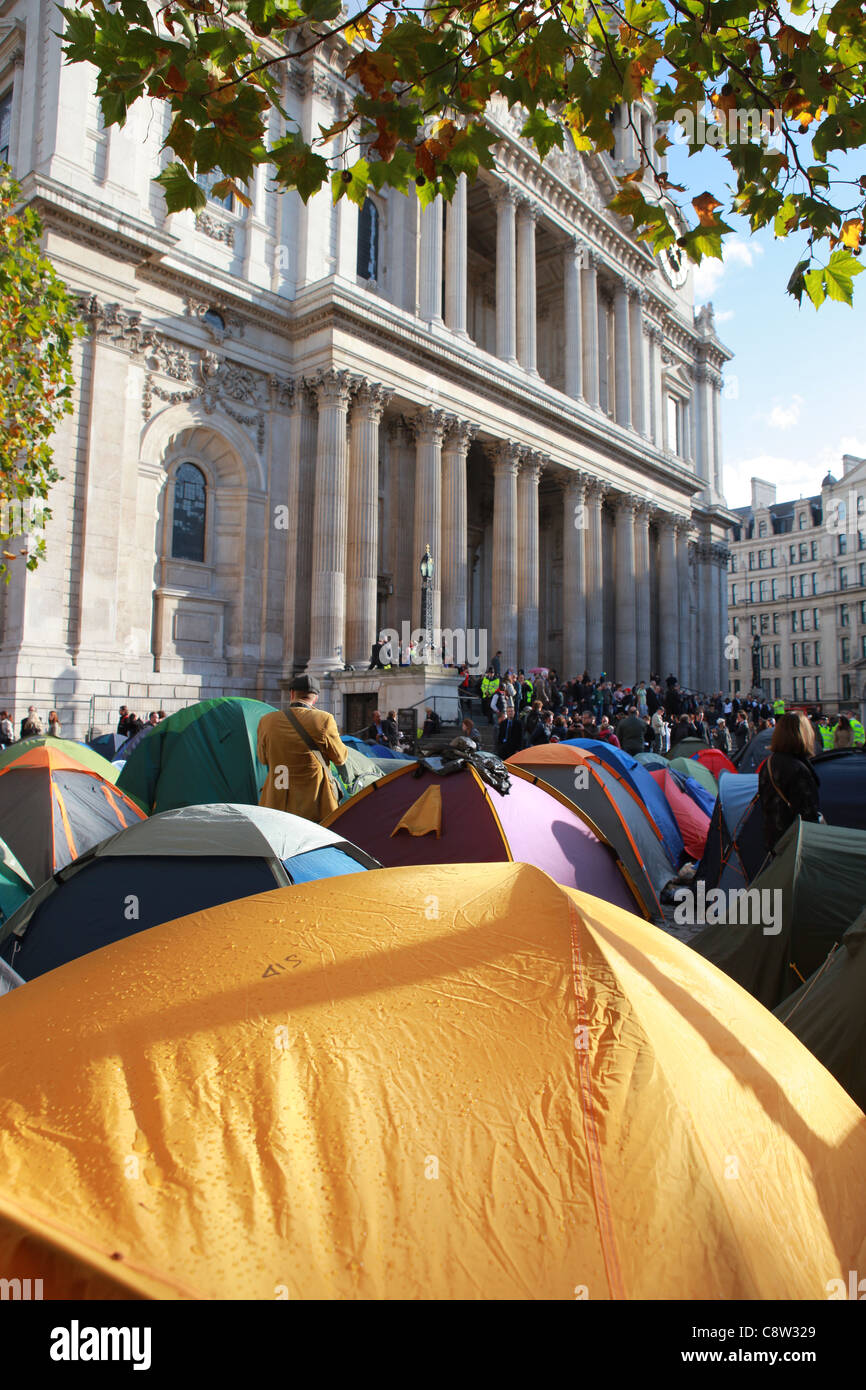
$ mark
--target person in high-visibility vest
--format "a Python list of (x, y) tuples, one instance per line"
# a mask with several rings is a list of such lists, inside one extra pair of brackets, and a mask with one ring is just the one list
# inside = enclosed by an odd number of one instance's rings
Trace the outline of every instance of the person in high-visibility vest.
[(778, 718), (785, 713), (785, 701), (781, 697), (774, 700), (772, 708), (774, 717)]
[(853, 711), (849, 711), (848, 715), (853, 735), (853, 747), (863, 747), (866, 742), (866, 732), (863, 725), (856, 716)]
[(833, 749), (834, 733), (834, 729), (830, 726), (829, 719), (824, 715), (817, 725), (818, 733), (821, 739), (823, 750), (826, 751)]

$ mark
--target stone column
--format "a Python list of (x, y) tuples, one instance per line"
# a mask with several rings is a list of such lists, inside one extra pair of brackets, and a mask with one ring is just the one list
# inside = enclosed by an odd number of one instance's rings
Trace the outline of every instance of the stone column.
[(345, 659), (345, 590), (348, 495), (347, 409), (351, 391), (356, 381), (346, 370), (327, 369), (318, 376), (314, 383), (318, 404), (318, 420), (313, 531), (310, 671), (318, 675), (335, 668), (342, 669)]
[(468, 222), (468, 186), (466, 176), (461, 174), (458, 178), (454, 195), (448, 207), (446, 225), (445, 296), (445, 322), (450, 329), (461, 337), (468, 337), (467, 326), (467, 244)]
[(563, 278), (565, 345), (565, 392), (574, 399), (583, 398), (583, 364), (582, 281), (581, 268), (584, 262), (585, 248), (578, 238), (574, 237), (568, 239), (564, 255)]
[(710, 389), (708, 377), (708, 370), (704, 364), (698, 364), (695, 370), (696, 385), (695, 389), (697, 410), (696, 415), (697, 437), (696, 441), (697, 453), (696, 460), (698, 477), (703, 480), (708, 488), (712, 486), (713, 474), (713, 454), (712, 425), (710, 407)]
[(566, 476), (563, 491), (563, 555), (562, 588), (563, 677), (570, 679), (581, 674), (587, 664), (587, 622), (586, 543), (588, 531), (587, 487), (588, 479), (584, 473), (577, 471)]
[(646, 290), (636, 285), (631, 288), (630, 308), (631, 376), (633, 387), (633, 425), (636, 431), (645, 437), (649, 434), (646, 404), (646, 383), (643, 305), (646, 301)]
[(651, 593), (649, 527), (651, 502), (640, 498), (636, 503), (634, 526), (634, 548), (636, 583), (636, 677), (648, 682), (652, 673), (651, 642)]
[(516, 346), (516, 297), (517, 293), (515, 231), (516, 217), (516, 193), (509, 184), (500, 184), (495, 195), (497, 216), (496, 279), (496, 328), (497, 356), (509, 363), (517, 365)]
[(727, 566), (729, 553), (726, 547), (718, 547), (717, 598), (719, 611), (719, 629), (721, 636), (721, 649), (718, 660), (719, 676), (719, 687), (723, 693), (727, 693), (730, 683), (728, 659), (726, 653), (728, 630), (728, 599)]
[(425, 406), (414, 417), (416, 444), (416, 469), (413, 570), (413, 601), (411, 623), (413, 629), (421, 625), (421, 585), (420, 562), (428, 543), (434, 563), (432, 597), (433, 629), (441, 629), (441, 590), (443, 567), (442, 540), (442, 442), (446, 428), (453, 422), (443, 411)]
[(391, 508), (394, 521), (393, 547), (394, 561), (394, 601), (392, 606), (393, 622), (402, 639), (402, 623), (408, 623), (410, 630), (418, 625), (418, 618), (412, 607), (414, 574), (421, 557), (414, 557), (414, 528), (413, 523), (414, 501), (414, 430), (403, 417), (394, 417), (387, 425), (390, 446), (391, 468)]
[(664, 447), (665, 418), (664, 416), (665, 404), (663, 397), (662, 368), (661, 349), (662, 351), (663, 334), (657, 326), (652, 325), (649, 330), (649, 394), (651, 403), (652, 437), (653, 443), (660, 449)]
[(518, 534), (518, 633), (517, 654), (514, 664), (527, 670), (538, 664), (540, 579), (539, 572), (539, 482), (545, 459), (541, 453), (531, 452), (524, 457), (518, 476), (517, 491)]
[(724, 494), (723, 481), (723, 471), (721, 441), (721, 393), (722, 379), (719, 374), (714, 373), (711, 380), (712, 396), (712, 427), (714, 470), (714, 482), (715, 490), (720, 496)]
[(613, 416), (613, 384), (610, 377), (611, 307), (611, 296), (609, 286), (599, 280), (597, 298), (597, 358), (599, 378), (599, 404), (602, 411), (609, 416)]
[(526, 199), (521, 199), (518, 206), (517, 221), (517, 356), (520, 364), (528, 373), (537, 374), (536, 237), (537, 208)]
[(630, 494), (620, 494), (616, 496), (615, 574), (616, 635), (614, 679), (632, 686), (637, 675), (635, 543), (635, 531), (634, 520), (638, 499)]
[(677, 557), (677, 539), (676, 518), (668, 512), (657, 512), (659, 531), (659, 621), (660, 675), (663, 683), (669, 674), (677, 675), (679, 666), (679, 615)]
[(422, 209), (420, 215), (421, 236), (420, 259), (420, 317), (431, 324), (442, 325), (442, 245), (443, 203), (440, 195)]
[(599, 405), (599, 359), (597, 257), (590, 251), (585, 253), (580, 274), (582, 294), (582, 359), (583, 393), (588, 404), (597, 409)]
[(679, 653), (677, 674), (680, 684), (685, 687), (691, 687), (694, 683), (694, 665), (690, 634), (690, 570), (689, 555), (691, 524), (690, 518), (684, 518), (676, 523), (677, 539), (677, 565), (679, 620), (678, 637)]
[(600, 480), (592, 479), (587, 483), (585, 496), (586, 514), (585, 563), (586, 613), (586, 656), (585, 665), (595, 681), (603, 669), (604, 653), (603, 574), (603, 541), (602, 504), (607, 488)]
[[(630, 322), (629, 297), (630, 286), (627, 281), (621, 279), (617, 281), (614, 294), (615, 370), (615, 416), (617, 423), (626, 428), (630, 428), (632, 423)], [(616, 674), (616, 680), (626, 681), (626, 675)]]
[(289, 550), (291, 572), (286, 574), (284, 633), (284, 673), (286, 677), (305, 668), (310, 656), (310, 604), (314, 524), (315, 478), (317, 443), (316, 396), (306, 381), (297, 381), (294, 386), (292, 415), (289, 436)]
[(466, 422), (456, 420), (446, 431), (442, 449), (442, 533), (441, 604), (442, 624), (444, 628), (465, 633), (468, 624), (467, 523), (467, 481), (466, 466), (467, 454), (476, 427)]
[(720, 569), (719, 564), (719, 547), (711, 544), (707, 546), (707, 593), (706, 598), (709, 632), (708, 693), (714, 693), (720, 686), (720, 675), (724, 645), (724, 636), (721, 624), (721, 606), (719, 596)]
[(498, 445), (493, 463), (494, 481), (493, 556), (492, 577), (492, 629), (490, 651), (501, 649), (503, 653), (503, 668), (516, 664), (518, 635), (517, 612), (518, 584), (517, 513), (517, 477), (521, 450), (519, 445), (504, 440)]
[(349, 515), (351, 522), (348, 532), (346, 576), (346, 642), (347, 660), (355, 665), (368, 662), (372, 643), (376, 640), (379, 555), (378, 516), (379, 510), (379, 425), (391, 392), (379, 384), (364, 381), (357, 388), (352, 399), (349, 474)]

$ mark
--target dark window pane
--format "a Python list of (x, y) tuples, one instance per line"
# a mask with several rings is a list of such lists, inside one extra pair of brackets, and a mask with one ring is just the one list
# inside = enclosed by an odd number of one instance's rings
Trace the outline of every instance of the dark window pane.
[(192, 463), (183, 463), (176, 473), (171, 554), (173, 558), (204, 562), (205, 552), (206, 485), (203, 473)]
[(358, 243), (356, 273), (360, 278), (374, 280), (378, 279), (379, 231), (379, 212), (375, 203), (367, 197), (361, 208), (358, 221)]
[(0, 162), (8, 162), (11, 133), (12, 95), (11, 90), (0, 97)]

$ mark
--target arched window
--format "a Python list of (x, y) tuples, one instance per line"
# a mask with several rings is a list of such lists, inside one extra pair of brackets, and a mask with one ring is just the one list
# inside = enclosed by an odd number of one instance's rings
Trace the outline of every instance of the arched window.
[(356, 274), (362, 279), (377, 281), (379, 272), (379, 246), (380, 216), (379, 209), (375, 202), (366, 197), (359, 213)]
[(175, 559), (203, 562), (205, 557), (206, 483), (204, 475), (196, 465), (186, 462), (179, 467), (175, 476), (175, 485), (171, 556)]

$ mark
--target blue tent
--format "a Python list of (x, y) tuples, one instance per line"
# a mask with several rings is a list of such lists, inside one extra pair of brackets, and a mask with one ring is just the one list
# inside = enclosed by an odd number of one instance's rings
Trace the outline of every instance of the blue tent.
[(635, 760), (650, 771), (657, 770), (669, 770), (669, 763), (667, 757), (662, 754), (650, 751), (646, 751), (634, 754)]
[(118, 758), (119, 751), (128, 741), (127, 736), (115, 733), (105, 733), (89, 740), (86, 745), (111, 762)]
[(813, 760), (813, 768), (820, 781), (819, 806), (829, 824), (855, 829), (866, 830), (866, 752), (859, 750), (840, 750), (818, 754)]
[(597, 757), (621, 776), (642, 800), (661, 833), (666, 852), (674, 867), (679, 867), (684, 851), (682, 836), (672, 811), (661, 789), (650, 774), (649, 770), (628, 753), (601, 740), (577, 738), (563, 741)]
[(398, 760), (411, 760), (411, 756), (383, 744), (372, 743), (351, 735), (341, 735), (343, 743), (348, 747), (352, 747), (368, 756), (378, 759), (383, 758)]
[(718, 798), (710, 792), (699, 782), (694, 778), (686, 775), (668, 765), (664, 768), (670, 773), (679, 788), (688, 794), (695, 803), (712, 819)]

